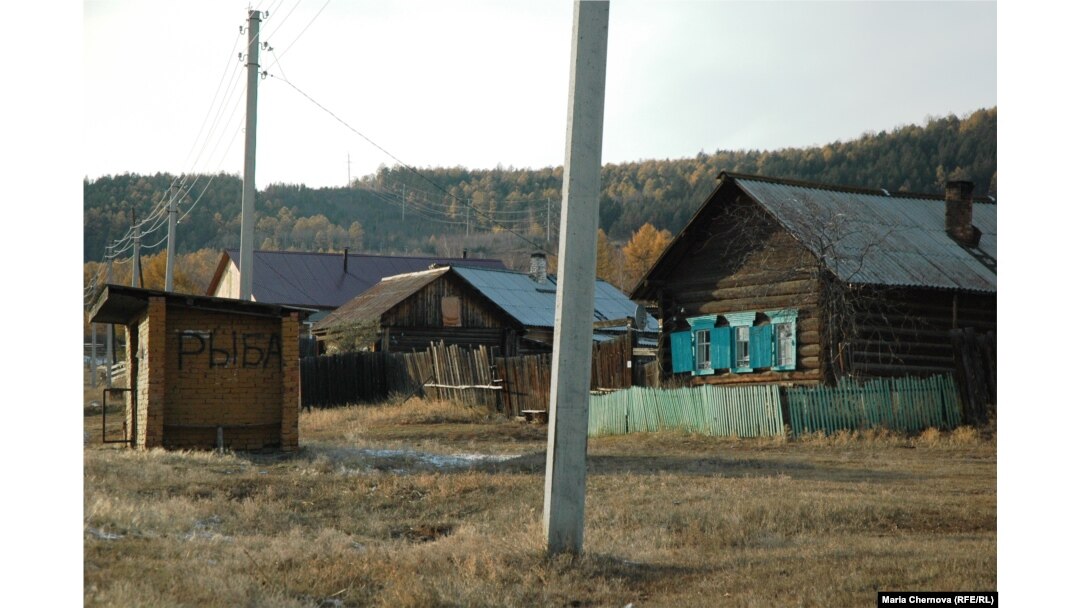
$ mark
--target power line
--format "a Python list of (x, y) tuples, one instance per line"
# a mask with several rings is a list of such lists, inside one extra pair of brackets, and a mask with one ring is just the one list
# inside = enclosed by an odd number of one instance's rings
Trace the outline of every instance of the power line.
[[(220, 79), (211, 102), (204, 117), (190, 150), (185, 158), (185, 164), (190, 157), (194, 149), (213, 110), (222, 86), (226, 81), (229, 71), (230, 64), (235, 72), (237, 64), (232, 61), (233, 53), (239, 44), (241, 34), (238, 34), (230, 51)], [(197, 163), (198, 157), (195, 158)]]
[(273, 64), (267, 68), (268, 70), (273, 68), (279, 61), (303, 35), (319, 16), (330, 2), (330, 0), (327, 0), (323, 5), (301, 31), (283, 51), (280, 56), (275, 55), (275, 60)]
[[(476, 213), (506, 231), (518, 237), (538, 250), (551, 255), (555, 255), (545, 247), (535, 242), (511, 228), (504, 225), (493, 218), (488, 214), (476, 208), (469, 202), (457, 197), (419, 171), (403, 161), (350, 125), (330, 110), (315, 100), (288, 80), (283, 78), (277, 78), (291, 87), (311, 102), (343, 125), (407, 169), (429, 183), (437, 189), (451, 198), (457, 200)], [(270, 74), (273, 78), (277, 76)]]

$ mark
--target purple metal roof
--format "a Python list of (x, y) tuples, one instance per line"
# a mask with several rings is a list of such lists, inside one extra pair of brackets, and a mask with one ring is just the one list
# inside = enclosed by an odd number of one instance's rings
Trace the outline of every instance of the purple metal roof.
[[(501, 260), (430, 257), (405, 257), (348, 253), (348, 271), (345, 271), (344, 254), (285, 251), (254, 251), (254, 273), (252, 279), (252, 295), (256, 302), (326, 309), (334, 309), (372, 287), (385, 277), (426, 270), (433, 264), (450, 265), (465, 265), (491, 269), (505, 269)], [(239, 250), (225, 250), (234, 264), (239, 262)]]

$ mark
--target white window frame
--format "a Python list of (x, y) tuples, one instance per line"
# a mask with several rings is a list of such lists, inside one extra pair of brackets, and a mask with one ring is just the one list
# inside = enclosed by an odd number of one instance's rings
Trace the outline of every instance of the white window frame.
[(695, 369), (699, 372), (707, 370), (712, 370), (711, 351), (711, 329), (699, 329), (694, 332), (695, 355), (694, 360)]

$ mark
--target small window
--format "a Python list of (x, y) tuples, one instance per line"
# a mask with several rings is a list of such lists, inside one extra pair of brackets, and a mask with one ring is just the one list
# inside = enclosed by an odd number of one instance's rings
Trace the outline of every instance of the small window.
[(770, 318), (774, 328), (772, 339), (774, 354), (773, 369), (779, 371), (794, 371), (797, 366), (797, 321), (798, 311), (793, 309), (765, 311)]
[(734, 328), (735, 332), (734, 348), (735, 350), (735, 368), (738, 370), (750, 370), (750, 328), (747, 326), (738, 326)]
[(460, 298), (452, 296), (442, 297), (441, 305), (442, 321), (443, 327), (462, 327), (461, 312), (461, 302)]
[(712, 370), (711, 353), (711, 329), (702, 329), (695, 331), (695, 342), (696, 346), (695, 359), (695, 366), (697, 370)]
[(692, 351), (693, 361), (693, 375), (697, 376), (704, 375), (710, 375), (714, 373), (713, 360), (712, 354), (714, 337), (714, 331), (717, 319), (717, 315), (704, 315), (686, 319), (691, 328), (693, 343)]
[(774, 332), (776, 348), (776, 367), (783, 369), (793, 369), (795, 361), (793, 330), (793, 324), (789, 322), (779, 323), (774, 325)]

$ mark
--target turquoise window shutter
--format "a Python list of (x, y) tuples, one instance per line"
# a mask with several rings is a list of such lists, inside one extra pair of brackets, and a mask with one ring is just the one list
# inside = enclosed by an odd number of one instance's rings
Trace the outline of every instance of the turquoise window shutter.
[(691, 336), (691, 332), (687, 331), (681, 332), (673, 332), (670, 337), (672, 368), (672, 373), (681, 373), (693, 371), (693, 348)]
[(768, 368), (773, 366), (773, 329), (772, 325), (762, 325), (750, 327), (750, 368)]
[(718, 370), (730, 369), (732, 365), (731, 353), (732, 353), (731, 327), (725, 326), (711, 329), (711, 361), (713, 369)]

